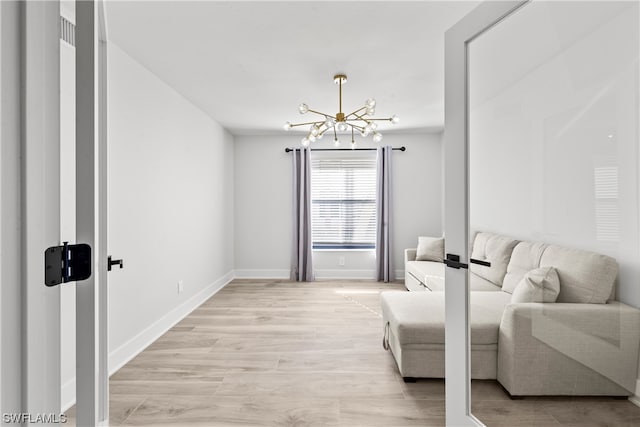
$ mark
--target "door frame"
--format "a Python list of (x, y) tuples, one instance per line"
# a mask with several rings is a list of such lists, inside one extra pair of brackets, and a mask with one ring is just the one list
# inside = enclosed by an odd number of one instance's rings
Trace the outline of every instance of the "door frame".
[[(445, 183), (444, 210), (445, 252), (458, 255), (462, 263), (469, 264), (469, 162), (469, 113), (468, 46), (471, 41), (529, 2), (531, 0), (511, 0), (499, 2), (488, 1), (479, 5), (445, 33), (445, 110), (444, 151)], [(445, 296), (445, 360), (446, 424), (452, 426), (479, 426), (483, 425), (471, 412), (469, 297), (468, 273), (466, 269), (445, 268), (446, 291)]]
[(108, 298), (107, 265), (107, 46), (106, 6), (102, 0), (76, 1), (76, 234), (78, 242), (87, 243), (93, 248), (92, 261), (93, 274), (88, 280), (76, 282), (76, 421), (78, 425), (109, 425), (108, 350)]

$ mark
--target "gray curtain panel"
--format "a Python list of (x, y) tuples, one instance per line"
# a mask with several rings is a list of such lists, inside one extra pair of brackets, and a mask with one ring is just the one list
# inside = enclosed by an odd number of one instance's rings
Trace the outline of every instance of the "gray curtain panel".
[(392, 235), (392, 214), (391, 189), (392, 183), (391, 179), (392, 165), (392, 146), (386, 146), (377, 148), (376, 215), (376, 275), (378, 281), (389, 282), (394, 280), (391, 243)]
[(293, 233), (291, 271), (290, 276), (291, 280), (300, 281), (313, 281), (312, 250), (311, 207), (311, 196), (310, 179), (311, 175), (310, 150), (307, 148), (303, 149), (295, 149), (292, 154), (293, 188)]

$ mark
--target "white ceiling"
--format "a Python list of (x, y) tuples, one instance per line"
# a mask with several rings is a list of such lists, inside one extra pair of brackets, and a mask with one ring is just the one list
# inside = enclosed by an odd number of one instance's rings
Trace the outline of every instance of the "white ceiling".
[[(107, 5), (109, 39), (115, 43), (234, 134), (258, 134), (281, 133), (284, 121), (308, 121), (296, 111), (302, 101), (317, 110), (333, 114), (338, 111), (338, 93), (332, 77), (338, 72), (347, 73), (349, 80), (343, 88), (343, 111), (348, 112), (359, 107), (369, 97), (377, 98), (377, 116), (399, 115), (401, 120), (394, 130), (408, 131), (441, 128), (444, 122), (444, 32), (479, 3), (458, 1), (386, 2), (314, 2), (174, 1), (109, 1)], [(383, 130), (393, 125), (385, 123)]]

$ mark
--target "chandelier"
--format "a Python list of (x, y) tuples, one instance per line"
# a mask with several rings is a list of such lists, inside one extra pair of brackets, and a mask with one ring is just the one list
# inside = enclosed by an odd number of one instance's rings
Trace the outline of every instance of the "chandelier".
[(388, 121), (395, 125), (399, 120), (398, 116), (394, 115), (387, 118), (376, 118), (372, 116), (375, 114), (376, 100), (372, 98), (367, 99), (363, 106), (348, 114), (343, 113), (342, 108), (342, 86), (347, 80), (347, 76), (343, 74), (338, 74), (334, 76), (334, 81), (339, 87), (339, 112), (333, 115), (313, 110), (305, 103), (300, 104), (298, 108), (300, 114), (313, 113), (323, 117), (315, 121), (311, 121), (300, 123), (285, 122), (284, 129), (288, 131), (294, 127), (306, 126), (310, 126), (308, 135), (303, 138), (301, 142), (304, 147), (308, 147), (310, 143), (314, 142), (322, 138), (325, 133), (333, 133), (335, 146), (339, 146), (340, 142), (338, 138), (338, 133), (344, 133), (350, 131), (352, 148), (356, 147), (354, 137), (356, 132), (365, 137), (372, 135), (372, 140), (377, 143), (381, 142), (383, 137), (381, 133), (377, 130), (378, 126), (377, 121)]

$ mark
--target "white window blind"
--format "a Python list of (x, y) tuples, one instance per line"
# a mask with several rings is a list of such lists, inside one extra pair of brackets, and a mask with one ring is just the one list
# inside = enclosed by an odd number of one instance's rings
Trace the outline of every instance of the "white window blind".
[(311, 167), (312, 227), (313, 249), (368, 249), (375, 248), (376, 206), (376, 160), (374, 156), (366, 157), (332, 158), (320, 158), (312, 159)]

